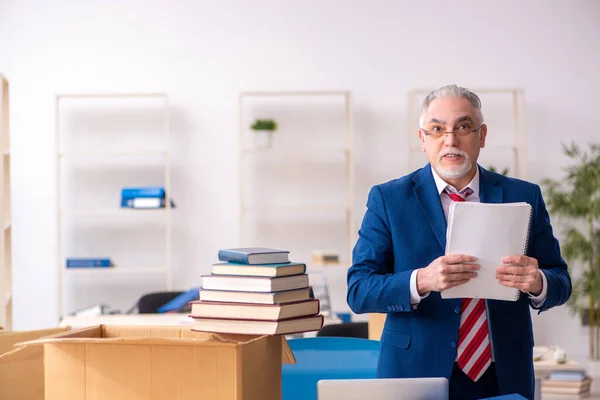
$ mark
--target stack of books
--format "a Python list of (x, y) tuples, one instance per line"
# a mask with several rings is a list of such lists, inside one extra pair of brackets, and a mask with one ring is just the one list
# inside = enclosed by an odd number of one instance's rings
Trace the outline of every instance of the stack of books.
[(305, 263), (289, 262), (289, 251), (266, 248), (239, 248), (219, 250), (218, 258), (221, 262), (213, 264), (211, 274), (202, 277), (202, 284), (199, 294), (199, 300), (191, 302), (192, 331), (261, 335), (280, 335), (316, 331), (322, 328), (324, 320), (320, 312), (319, 300), (313, 298)]
[(584, 370), (568, 370), (552, 371), (542, 382), (541, 392), (543, 400), (576, 400), (588, 398), (590, 393), (591, 380)]

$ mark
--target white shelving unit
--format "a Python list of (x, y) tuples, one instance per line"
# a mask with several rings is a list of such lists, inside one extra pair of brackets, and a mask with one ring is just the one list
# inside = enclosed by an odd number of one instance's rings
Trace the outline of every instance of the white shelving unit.
[[(62, 94), (56, 96), (57, 223), (58, 235), (57, 263), (58, 277), (58, 310), (61, 317), (81, 308), (100, 303), (125, 311), (144, 293), (157, 290), (173, 290), (172, 247), (171, 167), (170, 156), (170, 120), (169, 97), (165, 93), (93, 94)], [(129, 209), (120, 207), (121, 188), (137, 186), (164, 186), (167, 196), (166, 207), (158, 209)], [(66, 259), (71, 257), (109, 257), (116, 264), (111, 268), (66, 268)]]
[[(524, 123), (525, 105), (524, 90), (517, 88), (475, 88), (471, 90), (480, 97), (482, 104), (482, 109), (488, 129), (488, 134), (486, 140), (486, 146), (481, 152), (478, 162), (485, 168), (493, 167), (500, 173), (507, 167), (509, 176), (526, 179), (525, 158), (525, 132)], [(428, 93), (435, 89), (416, 89), (409, 92), (407, 97), (408, 109), (408, 170), (412, 171), (425, 165), (427, 161), (425, 154), (421, 150), (421, 146), (418, 138), (419, 120), (422, 102)]]
[(10, 168), (11, 164), (9, 122), (9, 83), (7, 79), (0, 74), (0, 150), (2, 157), (2, 163), (0, 163), (0, 214), (1, 218), (0, 247), (0, 325), (8, 330), (12, 329), (13, 308), (12, 285), (12, 236), (11, 213), (11, 189)]
[[(341, 264), (349, 265), (356, 234), (354, 223), (354, 145), (352, 92), (348, 91), (254, 91), (240, 93), (239, 100), (240, 224), (240, 246), (266, 246), (289, 250), (293, 260), (307, 263), (310, 269), (312, 251), (322, 250), (339, 254)], [(250, 128), (256, 119), (273, 119), (278, 125), (270, 146), (260, 148), (257, 133)]]

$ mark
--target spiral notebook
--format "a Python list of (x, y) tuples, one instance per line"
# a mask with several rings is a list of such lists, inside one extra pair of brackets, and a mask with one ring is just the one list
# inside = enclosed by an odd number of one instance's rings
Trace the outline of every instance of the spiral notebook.
[(445, 290), (440, 294), (443, 299), (458, 298), (478, 298), (513, 301), (518, 301), (520, 290), (500, 285), (495, 276), (495, 267), (502, 264), (501, 259), (505, 256), (516, 254), (526, 254), (530, 230), (532, 207), (527, 203), (501, 203), (453, 202), (450, 207), (448, 219), (446, 254), (454, 254), (458, 253), (476, 256), (481, 267), (477, 277), (462, 285)]

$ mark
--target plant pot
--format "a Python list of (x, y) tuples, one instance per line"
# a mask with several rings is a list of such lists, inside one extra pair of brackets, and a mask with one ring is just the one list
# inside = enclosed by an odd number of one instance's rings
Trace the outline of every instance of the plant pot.
[[(589, 326), (589, 317), (590, 309), (588, 308), (583, 308), (580, 315), (581, 315), (581, 322), (582, 326)], [(596, 318), (599, 318), (600, 316), (600, 310), (598, 309), (597, 308), (595, 312)]]
[(257, 130), (255, 131), (254, 132), (254, 142), (256, 147), (259, 148), (270, 148), (272, 145), (272, 136), (274, 132), (275, 131), (267, 130)]

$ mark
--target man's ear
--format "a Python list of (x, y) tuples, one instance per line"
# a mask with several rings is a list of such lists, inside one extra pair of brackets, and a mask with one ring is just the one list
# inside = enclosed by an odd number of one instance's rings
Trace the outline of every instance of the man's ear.
[(480, 147), (483, 148), (485, 147), (485, 143), (487, 135), (487, 125), (485, 124), (483, 124), (480, 129)]
[(421, 147), (423, 152), (425, 152), (425, 136), (421, 129), (419, 129), (418, 132), (419, 139), (421, 143)]

